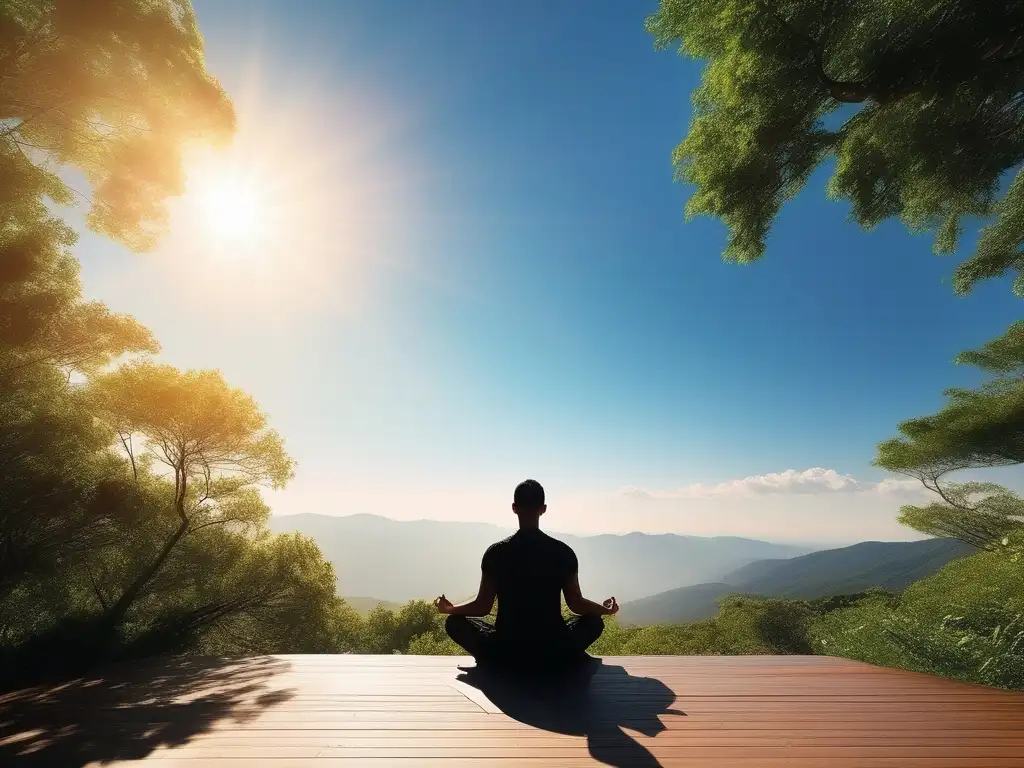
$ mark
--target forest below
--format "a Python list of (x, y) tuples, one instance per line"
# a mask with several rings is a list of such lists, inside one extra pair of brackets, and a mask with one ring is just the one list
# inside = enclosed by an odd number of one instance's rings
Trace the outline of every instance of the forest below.
[[(202, 37), (188, 3), (166, 0), (76, 1), (22, 0), (0, 6), (0, 67), (0, 444), (0, 667), (5, 675), (63, 674), (108, 661), (157, 654), (365, 653), (454, 653), (433, 605), (419, 600), (361, 615), (338, 595), (336, 574), (311, 537), (271, 532), (262, 487), (283, 488), (296, 466), (258, 403), (215, 371), (186, 371), (158, 362), (159, 341), (137, 321), (83, 295), (68, 209), (83, 211), (90, 230), (140, 252), (151, 248), (163, 232), (166, 198), (179, 194), (181, 152), (189, 142), (228, 140), (234, 130), (234, 108), (204, 65)], [(727, 259), (759, 259), (773, 216), (827, 157), (839, 159), (831, 192), (852, 205), (856, 222), (866, 227), (896, 217), (916, 231), (935, 230), (938, 250), (954, 252), (964, 216), (985, 221), (975, 253), (956, 269), (956, 291), (1018, 271), (1024, 242), (1024, 177), (1015, 175), (1001, 198), (998, 184), (1024, 162), (1024, 43), (1003, 31), (1020, 28), (1024, 12), (945, 2), (874, 15), (870, 3), (834, 7), (829, 17), (811, 4), (781, 3), (799, 19), (757, 16), (751, 3), (664, 3), (647, 24), (657, 43), (708, 62), (696, 117), (675, 158), (680, 176), (696, 187), (689, 213), (718, 216), (730, 226)], [(1024, 688), (1024, 504), (1013, 491), (988, 482), (950, 482), (948, 474), (1024, 464), (1024, 321), (957, 361), (976, 368), (981, 384), (948, 391), (942, 411), (899, 424), (900, 436), (879, 444), (877, 466), (921, 480), (935, 502), (901, 509), (900, 521), (923, 534), (962, 541), (972, 552), (899, 592), (875, 590), (815, 599), (724, 597), (715, 616), (691, 623), (627, 628), (610, 619), (594, 654), (830, 653), (1005, 687)], [(828, 49), (835, 67), (873, 73), (865, 81), (823, 80), (820, 39), (839, 28), (859, 31)], [(835, 132), (822, 128), (821, 117), (849, 104), (859, 106)], [(68, 171), (84, 176), (92, 192), (86, 201), (66, 181)]]

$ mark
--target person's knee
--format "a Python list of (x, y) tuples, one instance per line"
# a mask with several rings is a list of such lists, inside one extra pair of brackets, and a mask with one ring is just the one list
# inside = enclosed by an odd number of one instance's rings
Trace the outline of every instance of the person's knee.
[(602, 617), (597, 615), (588, 614), (580, 617), (581, 628), (588, 634), (594, 635), (596, 637), (602, 633), (605, 625)]
[(464, 616), (454, 615), (447, 615), (445, 622), (445, 629), (447, 634), (454, 640), (458, 638), (464, 638), (469, 627), (468, 619)]

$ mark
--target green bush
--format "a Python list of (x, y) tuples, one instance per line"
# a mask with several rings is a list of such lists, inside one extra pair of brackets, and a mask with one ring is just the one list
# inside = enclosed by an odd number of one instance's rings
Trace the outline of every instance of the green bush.
[(465, 655), (465, 651), (457, 645), (443, 632), (430, 632), (421, 634), (414, 637), (405, 652), (412, 655), (437, 655), (460, 656)]
[(987, 552), (954, 561), (935, 574), (908, 587), (898, 601), (877, 596), (851, 607), (822, 616), (811, 628), (815, 652), (844, 656), (872, 663), (951, 677), (957, 679), (1008, 688), (1024, 688), (1024, 569), (1004, 552)]

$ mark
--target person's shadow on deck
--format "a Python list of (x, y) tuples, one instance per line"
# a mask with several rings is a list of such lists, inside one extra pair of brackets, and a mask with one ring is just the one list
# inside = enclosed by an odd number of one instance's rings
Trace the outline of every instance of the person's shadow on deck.
[(581, 671), (555, 677), (522, 676), (496, 672), (484, 667), (460, 667), (463, 671), (456, 680), (479, 689), (504, 714), (527, 725), (552, 732), (587, 737), (590, 755), (597, 760), (610, 766), (646, 768), (661, 765), (652, 753), (622, 729), (627, 728), (652, 738), (667, 729), (660, 716), (685, 716), (684, 712), (670, 708), (676, 699), (675, 692), (656, 678), (631, 676), (622, 666), (606, 664), (596, 659)]
[(290, 663), (265, 656), (238, 660), (189, 658), (119, 663), (61, 684), (47, 684), (0, 694), (0, 766), (64, 766), (78, 768), (91, 764), (144, 758), (157, 748), (183, 745), (221, 721), (243, 722), (294, 696), (290, 690), (272, 689), (267, 682), (290, 667)]

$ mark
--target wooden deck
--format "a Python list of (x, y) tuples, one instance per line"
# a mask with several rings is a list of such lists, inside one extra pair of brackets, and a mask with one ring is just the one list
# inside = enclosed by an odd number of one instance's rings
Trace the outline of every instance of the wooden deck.
[(126, 665), (60, 686), (38, 688), (0, 695), (0, 766), (61, 766), (114, 765), (145, 758), (153, 767), (314, 768), (417, 766), (675, 766), (691, 768), (848, 768), (1001, 768), (1024, 765), (1024, 696), (826, 657), (611, 657), (577, 685), (553, 694), (479, 679), (456, 665), (472, 666), (468, 659), (397, 656), (278, 656), (231, 661), (193, 660)]

